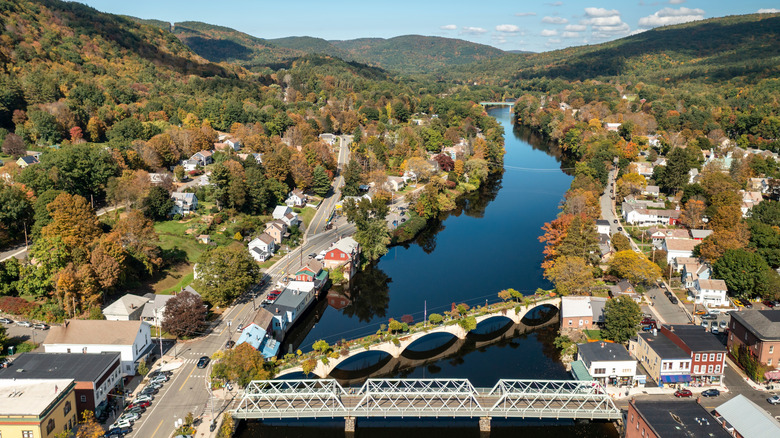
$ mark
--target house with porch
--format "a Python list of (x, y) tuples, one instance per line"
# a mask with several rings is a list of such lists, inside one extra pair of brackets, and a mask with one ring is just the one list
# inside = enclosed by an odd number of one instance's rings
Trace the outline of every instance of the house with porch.
[(727, 294), (727, 287), (724, 280), (716, 279), (707, 279), (699, 278), (694, 283), (694, 288), (690, 291), (693, 295), (695, 304), (703, 304), (709, 307), (729, 306), (730, 304)]
[(299, 217), (297, 213), (291, 212), (292, 213), (288, 213), (283, 217), (280, 219), (289, 227), (294, 227), (292, 226), (300, 227), (300, 226), (302, 222)]
[[(709, 279), (711, 275), (711, 269), (710, 264), (691, 257), (691, 261), (683, 264), (681, 274), (681, 284), (687, 289), (691, 289), (695, 287), (699, 279)], [(678, 263), (682, 259), (689, 260), (687, 258), (678, 258)]]
[(209, 150), (204, 150), (191, 155), (190, 159), (197, 161), (200, 166), (204, 167), (212, 163), (213, 163), (213, 152)]
[(284, 237), (287, 232), (287, 225), (283, 221), (279, 220), (274, 220), (274, 221), (267, 223), (265, 228), (264, 233), (270, 235), (273, 239), (277, 247), (280, 246)]
[(667, 252), (667, 263), (672, 264), (677, 257), (692, 257), (694, 248), (702, 242), (696, 240), (687, 238), (683, 239), (679, 238), (666, 238), (663, 243), (662, 249)]
[(251, 256), (258, 262), (264, 262), (272, 257), (276, 249), (276, 245), (273, 237), (266, 233), (262, 233), (262, 234), (248, 243), (248, 250)]
[(641, 207), (634, 204), (628, 204), (624, 203), (623, 217), (626, 222), (632, 225), (651, 225), (655, 224), (672, 225), (679, 224), (680, 210), (656, 209), (650, 209)]
[(297, 207), (301, 208), (306, 206), (307, 198), (305, 194), (299, 189), (294, 189), (289, 193), (288, 197), (285, 201), (285, 204), (289, 207)]
[(171, 211), (171, 215), (187, 215), (197, 210), (198, 202), (196, 195), (193, 193), (175, 192), (170, 195), (174, 202), (174, 205)]
[(561, 332), (576, 330), (595, 329), (604, 324), (604, 316), (603, 311), (607, 298), (603, 297), (579, 296), (563, 296), (561, 304)]

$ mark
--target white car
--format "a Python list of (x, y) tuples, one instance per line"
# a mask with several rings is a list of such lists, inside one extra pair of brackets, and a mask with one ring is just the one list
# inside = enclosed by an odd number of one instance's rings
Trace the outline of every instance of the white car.
[(128, 420), (120, 418), (112, 424), (109, 428), (109, 429), (122, 428), (129, 428), (132, 426), (132, 422)]
[(121, 415), (118, 419), (118, 421), (125, 420), (127, 420), (133, 422), (139, 419), (140, 415), (138, 413), (130, 412), (125, 412), (125, 413)]
[(327, 252), (327, 250), (324, 250), (322, 251), (314, 258), (318, 261), (322, 261), (324, 258)]
[(145, 395), (143, 394), (138, 396), (137, 396), (134, 401), (136, 402), (140, 402), (149, 401), (149, 402), (153, 401), (153, 396), (149, 395)]

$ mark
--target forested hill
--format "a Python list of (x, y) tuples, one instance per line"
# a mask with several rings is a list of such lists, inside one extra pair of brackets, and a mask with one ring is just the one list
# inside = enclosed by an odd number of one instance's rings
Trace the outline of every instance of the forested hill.
[(658, 28), (603, 44), (575, 47), (544, 53), (520, 55), (510, 54), (498, 60), (459, 67), (450, 77), (471, 81), (490, 82), (503, 82), (545, 77), (569, 80), (581, 80), (619, 76), (659, 84), (697, 80), (711, 82), (738, 79), (751, 82), (780, 74), (780, 14), (753, 14), (717, 18)]

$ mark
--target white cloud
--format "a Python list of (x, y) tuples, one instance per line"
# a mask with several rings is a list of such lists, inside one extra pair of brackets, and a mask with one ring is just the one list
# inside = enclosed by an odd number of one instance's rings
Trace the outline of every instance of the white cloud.
[(776, 13), (780, 12), (780, 9), (774, 8), (762, 8), (757, 11), (757, 13), (761, 14), (766, 13)]
[(579, 32), (565, 31), (562, 35), (563, 38), (576, 38), (580, 37), (580, 33)]
[(557, 2), (547, 3), (545, 4), (551, 6), (555, 7), (559, 7), (563, 5), (563, 2), (561, 1), (555, 1)]
[(496, 31), (506, 33), (517, 33), (521, 31), (521, 30), (518, 26), (509, 24), (504, 24), (500, 25), (497, 25), (495, 28)]
[(465, 34), (474, 35), (478, 35), (486, 33), (487, 31), (486, 29), (479, 27), (466, 26), (462, 27), (462, 33)]
[(685, 3), (686, 0), (669, 0), (669, 4), (680, 4)]
[(569, 23), (567, 19), (561, 17), (557, 17), (545, 16), (542, 20), (543, 23), (554, 24), (564, 24)]
[(609, 10), (602, 8), (589, 7), (585, 8), (585, 12), (588, 17), (602, 17), (619, 16), (620, 12), (617, 10)]
[(534, 12), (522, 12), (518, 13), (513, 14), (518, 17), (525, 17), (534, 16), (538, 15)]
[(578, 24), (570, 24), (565, 27), (565, 31), (569, 31), (578, 32), (584, 31), (588, 28), (587, 27), (586, 25)]
[(549, 37), (558, 35), (558, 31), (553, 29), (545, 29), (541, 31), (541, 36), (545, 37)]
[(446, 25), (440, 26), (440, 29), (445, 30), (455, 30), (457, 29), (457, 25), (453, 24), (450, 24)]
[(692, 9), (690, 8), (682, 7), (678, 9), (670, 8), (665, 8), (650, 15), (639, 19), (639, 26), (644, 28), (684, 23), (703, 19), (705, 11), (697, 8)]

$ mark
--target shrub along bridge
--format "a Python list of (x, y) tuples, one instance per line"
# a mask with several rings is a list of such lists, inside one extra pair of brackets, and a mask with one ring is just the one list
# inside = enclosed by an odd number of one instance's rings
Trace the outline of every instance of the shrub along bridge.
[(346, 431), (354, 431), (357, 417), (400, 418), (479, 418), (480, 431), (490, 431), (490, 418), (619, 420), (622, 415), (609, 396), (597, 382), (549, 380), (501, 380), (492, 388), (476, 388), (466, 379), (369, 379), (358, 389), (345, 390), (335, 379), (315, 379), (311, 380), (264, 380), (251, 382), (245, 389), (239, 404), (231, 413), (236, 419), (257, 419), (346, 418)]
[[(369, 351), (381, 351), (386, 353), (397, 360), (405, 350), (417, 341), (427, 336), (438, 333), (447, 333), (461, 340), (465, 339), (468, 333), (453, 320), (450, 324), (428, 327), (420, 331), (407, 334), (399, 338), (364, 347), (358, 344), (346, 353), (336, 358), (331, 358), (326, 361), (318, 360), (312, 373), (321, 378), (325, 378), (344, 361)], [(493, 318), (504, 318), (516, 324), (520, 324), (528, 313), (541, 306), (550, 306), (560, 309), (561, 298), (557, 297), (549, 297), (530, 304), (513, 307), (497, 307), (488, 312), (482, 314), (475, 317), (477, 324)], [(283, 370), (278, 373), (277, 377), (295, 373), (302, 373), (304, 369), (300, 366), (294, 366)]]

